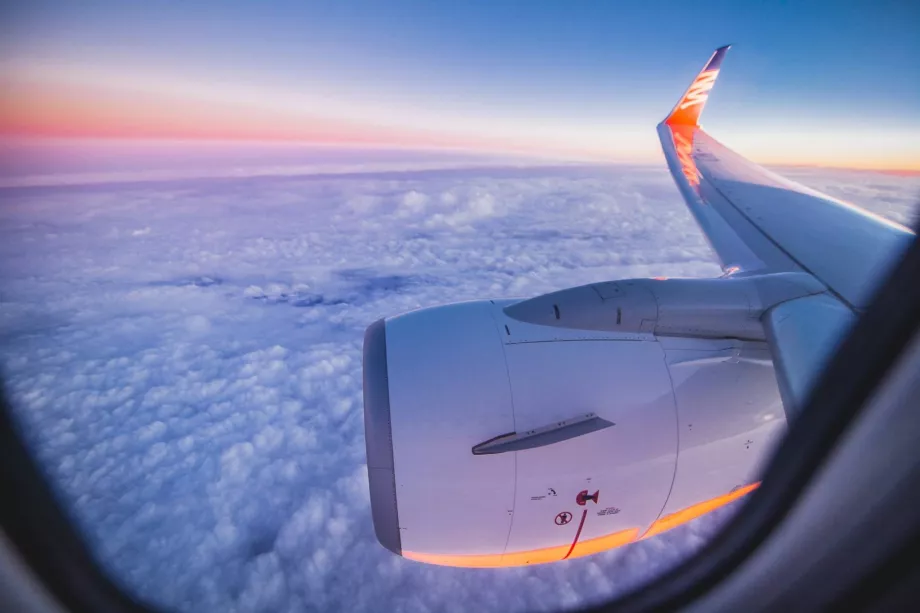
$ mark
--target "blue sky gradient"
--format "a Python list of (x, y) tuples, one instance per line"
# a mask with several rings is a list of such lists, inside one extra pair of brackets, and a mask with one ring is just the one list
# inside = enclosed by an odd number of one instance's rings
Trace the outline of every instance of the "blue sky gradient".
[[(4, 9), (0, 48), (6, 76), (27, 71), (34, 63), (101, 68), (114, 85), (122, 74), (138, 79), (148, 75), (217, 87), (231, 84), (272, 97), (274, 92), (297, 92), (324, 97), (332, 110), (350, 105), (374, 111), (340, 114), (368, 125), (378, 125), (390, 118), (397, 130), (448, 131), (463, 117), (463, 132), (488, 137), (508, 126), (517, 135), (543, 131), (576, 145), (592, 131), (609, 131), (609, 138), (631, 129), (648, 131), (666, 112), (714, 47), (734, 43), (706, 115), (706, 127), (714, 133), (738, 133), (742, 148), (775, 153), (816, 139), (833, 140), (827, 147), (860, 146), (861, 137), (892, 144), (901, 160), (920, 156), (914, 141), (920, 136), (920, 37), (916, 36), (920, 5), (908, 2), (705, 3), (423, 2), (279, 2), (125, 3), (111, 0), (77, 3), (41, 0)], [(619, 147), (636, 148), (638, 141), (625, 137)], [(652, 147), (644, 142), (635, 152), (646, 156)]]

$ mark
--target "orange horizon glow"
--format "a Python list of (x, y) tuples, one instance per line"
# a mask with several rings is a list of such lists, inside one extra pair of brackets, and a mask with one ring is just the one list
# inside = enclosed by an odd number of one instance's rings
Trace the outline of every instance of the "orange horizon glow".
[[(478, 133), (461, 126), (414, 125), (402, 115), (386, 123), (379, 116), (370, 118), (336, 116), (335, 104), (320, 111), (295, 108), (290, 99), (282, 99), (274, 109), (269, 94), (246, 92), (251, 99), (237, 100), (221, 91), (182, 91), (181, 87), (146, 88), (96, 82), (88, 84), (63, 78), (57, 81), (27, 75), (6, 83), (5, 94), (0, 101), (0, 139), (83, 139), (260, 142), (391, 146), (419, 148), (443, 148), (487, 152), (523, 153), (538, 156), (560, 156), (575, 159), (609, 159), (627, 161), (627, 157), (608, 148), (521, 134), (484, 131)], [(653, 150), (640, 158), (653, 161)], [(356, 114), (353, 108), (339, 114)]]
[[(515, 154), (540, 159), (577, 162), (651, 165), (661, 162), (661, 156), (644, 156), (626, 161), (620, 156), (574, 147), (567, 149), (536, 150), (532, 147), (507, 145), (483, 146), (483, 142), (433, 138), (424, 139), (390, 138), (381, 137), (383, 130), (373, 138), (369, 133), (348, 138), (338, 134), (328, 138), (305, 138), (296, 131), (275, 136), (253, 132), (228, 136), (218, 132), (207, 134), (201, 128), (192, 134), (172, 131), (150, 132), (139, 131), (136, 135), (128, 136), (103, 130), (76, 129), (56, 130), (47, 127), (36, 129), (11, 129), (0, 119), (0, 141), (37, 142), (51, 141), (133, 143), (215, 144), (228, 145), (271, 144), (301, 146), (356, 147), (363, 146), (412, 150), (416, 149), (498, 154)], [(910, 161), (892, 164), (875, 160), (847, 163), (839, 163), (750, 156), (754, 161), (768, 167), (779, 169), (813, 169), (874, 172), (903, 177), (920, 176), (920, 162)]]
[[(65, 71), (37, 75), (27, 71), (4, 74), (4, 95), (0, 101), (0, 139), (106, 139), (126, 141), (147, 140), (296, 143), (452, 149), (580, 161), (650, 163), (662, 162), (653, 124), (645, 129), (615, 126), (596, 129), (588, 125), (522, 121), (508, 124), (489, 119), (442, 116), (433, 109), (422, 114), (378, 108), (372, 103), (340, 109), (334, 101), (302, 109), (296, 96), (251, 89), (166, 82), (148, 82), (143, 78), (122, 82), (101, 74), (71, 76)], [(810, 147), (795, 145), (793, 135), (778, 139), (768, 128), (756, 133), (748, 130), (724, 135), (723, 142), (758, 163), (791, 167), (798, 166), (877, 171), (912, 176), (920, 173), (920, 159), (909, 133), (892, 149), (880, 145), (878, 137), (864, 146), (841, 147), (831, 141), (821, 144), (823, 133), (803, 135), (800, 140)]]
[(410, 133), (343, 119), (288, 113), (267, 113), (232, 102), (214, 104), (210, 101), (182, 100), (166, 95), (132, 95), (115, 91), (105, 92), (64, 85), (53, 87), (29, 84), (23, 84), (8, 91), (0, 103), (0, 136), (23, 138), (97, 138), (127, 140), (151, 140), (316, 142), (363, 143), (400, 140), (405, 138), (422, 143), (427, 135)]

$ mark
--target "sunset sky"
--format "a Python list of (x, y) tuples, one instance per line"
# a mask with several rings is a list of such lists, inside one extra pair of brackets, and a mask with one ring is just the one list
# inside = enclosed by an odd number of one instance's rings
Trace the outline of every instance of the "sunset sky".
[(526, 2), (151, 2), (39, 0), (2, 5), (0, 20), (0, 133), (5, 140), (42, 137), (249, 141), (285, 141), (457, 148), (489, 152), (523, 152), (551, 158), (653, 162), (661, 159), (654, 125), (664, 116), (715, 46), (734, 43), (703, 119), (711, 134), (761, 163), (920, 170), (920, 4), (906, 2), (792, 3)]

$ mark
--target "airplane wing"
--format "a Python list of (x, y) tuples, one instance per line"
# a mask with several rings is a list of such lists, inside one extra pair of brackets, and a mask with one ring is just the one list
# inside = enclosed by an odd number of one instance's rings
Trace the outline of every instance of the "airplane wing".
[(729, 47), (718, 48), (669, 115), (657, 127), (669, 169), (690, 210), (706, 236), (727, 276), (791, 272), (808, 273), (827, 287), (827, 293), (782, 303), (764, 314), (764, 323), (783, 400), (790, 415), (803, 402), (813, 376), (819, 372), (824, 360), (855, 316), (867, 307), (877, 286), (915, 237), (907, 228), (784, 178), (752, 162), (718, 142), (699, 127), (699, 119)]

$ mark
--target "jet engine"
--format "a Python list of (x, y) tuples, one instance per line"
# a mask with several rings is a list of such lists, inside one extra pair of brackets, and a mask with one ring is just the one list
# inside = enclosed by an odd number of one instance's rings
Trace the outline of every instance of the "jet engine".
[(491, 567), (543, 563), (590, 554), (654, 535), (734, 500), (756, 487), (759, 467), (787, 423), (760, 317), (776, 303), (826, 290), (809, 275), (785, 273), (733, 279), (640, 279), (591, 284), (520, 301), (473, 301), (418, 310), (375, 322), (366, 331), (364, 343), (364, 411), (371, 507), (377, 539), (390, 551), (418, 561), (455, 566)]

